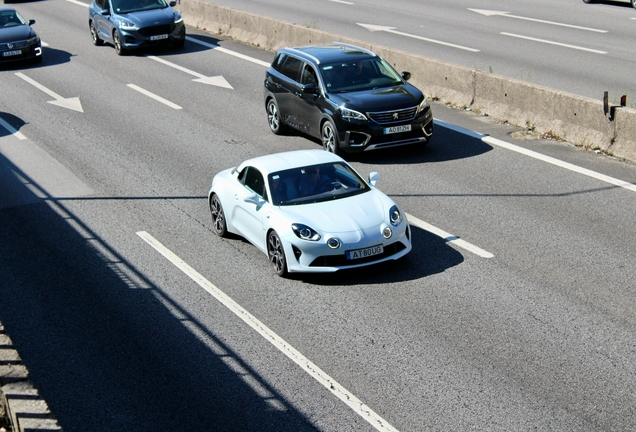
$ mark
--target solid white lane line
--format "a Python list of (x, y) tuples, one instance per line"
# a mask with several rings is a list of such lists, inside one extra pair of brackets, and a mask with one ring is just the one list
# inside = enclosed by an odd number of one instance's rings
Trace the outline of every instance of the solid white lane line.
[(127, 84), (128, 87), (141, 93), (166, 105), (174, 109), (182, 109), (182, 107), (169, 101), (138, 86), (134, 84)]
[(189, 36), (186, 36), (186, 40), (212, 49), (226, 54), (234, 56), (238, 58), (258, 64), (265, 67), (269, 67), (270, 63), (257, 59), (223, 48), (218, 45), (213, 44), (205, 42)]
[(451, 234), (424, 221), (410, 214), (406, 214), (410, 224), (430, 232), (440, 237), (447, 242), (479, 256), (483, 258), (493, 258), (494, 254), (484, 250)]
[(0, 119), (0, 126), (1, 126), (18, 139), (21, 140), (26, 140), (27, 138), (21, 133), (11, 126), (11, 125), (1, 118)]
[(398, 431), (361, 401), (294, 348), (227, 295), (195, 270), (184, 261), (145, 231), (135, 233), (140, 237), (232, 312), (299, 366), (313, 378), (352, 409), (357, 414), (368, 422), (376, 429), (380, 431)]
[(596, 50), (579, 46), (571, 45), (557, 42), (548, 40), (519, 35), (505, 32), (501, 32), (500, 34), (517, 38), (538, 42), (548, 44), (569, 48), (579, 50), (600, 54), (607, 54), (607, 52), (605, 51)]
[(486, 143), (511, 150), (560, 167), (576, 172), (631, 191), (636, 193), (636, 185), (631, 183), (602, 174), (549, 156), (520, 147), (492, 137), (483, 137), (482, 141)]

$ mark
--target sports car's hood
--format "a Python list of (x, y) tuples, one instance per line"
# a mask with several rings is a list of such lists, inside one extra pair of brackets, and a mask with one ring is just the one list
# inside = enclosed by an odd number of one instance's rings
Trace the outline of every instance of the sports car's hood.
[(35, 36), (35, 32), (27, 25), (18, 25), (20, 26), (9, 27), (0, 29), (0, 43), (4, 43), (22, 41), (29, 39), (31, 37)]
[(343, 104), (348, 108), (363, 112), (386, 111), (408, 108), (418, 105), (423, 99), (423, 95), (420, 90), (409, 84), (403, 84), (395, 86), (361, 91), (341, 93), (330, 93), (329, 98), (337, 105)]
[(174, 21), (174, 13), (171, 7), (168, 7), (160, 9), (155, 9), (144, 11), (136, 11), (120, 15), (122, 16), (138, 25), (139, 27), (143, 27), (166, 24), (172, 24)]
[(290, 222), (303, 223), (318, 231), (333, 233), (357, 231), (379, 225), (388, 218), (389, 208), (385, 208), (384, 201), (374, 189), (366, 193), (338, 200), (295, 206), (283, 206), (279, 208), (289, 217)]

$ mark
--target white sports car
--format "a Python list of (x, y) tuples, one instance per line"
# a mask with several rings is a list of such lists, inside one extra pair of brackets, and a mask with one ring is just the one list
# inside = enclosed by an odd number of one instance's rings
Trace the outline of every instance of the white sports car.
[(341, 158), (331, 153), (316, 149), (285, 152), (250, 159), (236, 167), (219, 172), (213, 179), (208, 201), (215, 233), (223, 238), (229, 232), (243, 237), (266, 254), (277, 275), (284, 276), (288, 272), (332, 272), (342, 269), (358, 267), (401, 258), (411, 251), (411, 231), (405, 214), (395, 202), (374, 186), (380, 175), (375, 172), (370, 174), (367, 184), (356, 171)]

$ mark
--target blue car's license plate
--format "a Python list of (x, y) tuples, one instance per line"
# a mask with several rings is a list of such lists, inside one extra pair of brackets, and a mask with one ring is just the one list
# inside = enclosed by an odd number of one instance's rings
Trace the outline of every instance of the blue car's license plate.
[(158, 35), (152, 36), (151, 35), (149, 39), (152, 41), (166, 39), (169, 37), (167, 34), (162, 34), (164, 35)]
[(364, 258), (371, 256), (378, 255), (383, 253), (383, 245), (378, 245), (370, 247), (346, 252), (346, 256), (347, 260), (352, 260)]

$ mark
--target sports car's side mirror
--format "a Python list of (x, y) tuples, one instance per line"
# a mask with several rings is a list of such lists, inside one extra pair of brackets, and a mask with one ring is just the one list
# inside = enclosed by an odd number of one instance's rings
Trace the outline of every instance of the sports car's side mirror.
[(371, 172), (369, 175), (369, 184), (374, 187), (379, 179), (379, 173), (377, 172)]
[(246, 202), (251, 203), (258, 205), (260, 204), (261, 200), (259, 196), (255, 193), (251, 193), (247, 195), (242, 199)]

